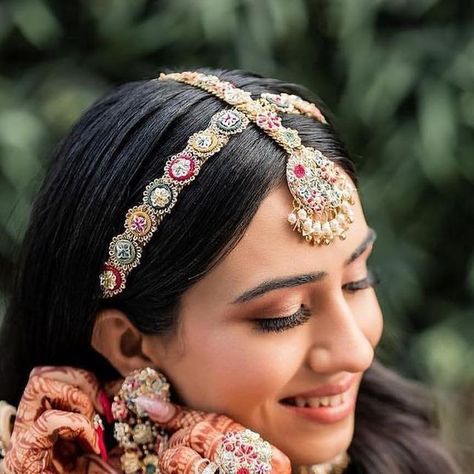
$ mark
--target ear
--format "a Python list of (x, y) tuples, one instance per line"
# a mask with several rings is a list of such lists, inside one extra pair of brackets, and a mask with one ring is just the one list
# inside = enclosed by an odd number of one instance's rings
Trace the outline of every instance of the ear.
[(157, 363), (146, 352), (145, 336), (132, 324), (124, 313), (116, 309), (104, 309), (97, 314), (92, 336), (91, 344), (94, 349), (106, 358), (117, 371), (124, 377), (128, 375), (132, 370), (139, 369), (146, 367), (156, 367)]

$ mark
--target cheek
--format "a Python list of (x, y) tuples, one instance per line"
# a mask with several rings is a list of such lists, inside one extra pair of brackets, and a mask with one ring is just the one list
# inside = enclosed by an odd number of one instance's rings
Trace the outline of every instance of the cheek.
[(176, 364), (168, 368), (168, 372), (173, 378), (175, 388), (185, 403), (193, 408), (209, 411), (223, 413), (235, 419), (243, 420), (254, 410), (259, 410), (263, 405), (274, 402), (278, 397), (282, 387), (292, 375), (300, 362), (299, 354), (295, 348), (302, 346), (294, 341), (281, 344), (282, 336), (262, 334), (252, 331), (250, 323), (246, 322), (236, 326), (228, 325), (217, 330), (208, 330), (205, 335), (199, 328), (190, 328), (189, 334), (194, 335), (185, 339), (184, 354)]
[(354, 314), (357, 315), (359, 326), (364, 333), (366, 337), (374, 348), (377, 346), (381, 338), (383, 330), (383, 315), (375, 293), (372, 289), (370, 295), (357, 301), (353, 307)]

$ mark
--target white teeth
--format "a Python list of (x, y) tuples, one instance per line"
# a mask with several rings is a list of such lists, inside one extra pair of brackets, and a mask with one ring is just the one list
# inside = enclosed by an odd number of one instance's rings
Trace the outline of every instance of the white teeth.
[(328, 406), (329, 404), (329, 397), (320, 397), (320, 404), (323, 406)]
[(296, 397), (295, 400), (295, 402), (296, 406), (300, 407), (304, 407), (306, 404), (306, 400), (304, 398), (300, 397)]
[(340, 395), (336, 395), (332, 397), (330, 397), (329, 404), (332, 407), (342, 404), (341, 403)]
[(297, 397), (294, 399), (296, 407), (303, 407), (307, 406), (315, 408), (320, 407), (334, 407), (343, 404), (347, 399), (348, 394), (346, 392), (331, 396), (319, 397), (305, 398), (301, 397)]
[(308, 399), (308, 405), (311, 407), (316, 408), (320, 406), (320, 399), (316, 398), (312, 398)]

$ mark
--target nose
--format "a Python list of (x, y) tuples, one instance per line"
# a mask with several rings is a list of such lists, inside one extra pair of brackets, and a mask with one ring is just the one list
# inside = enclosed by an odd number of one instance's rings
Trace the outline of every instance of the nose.
[(345, 371), (354, 373), (363, 372), (369, 368), (374, 358), (374, 349), (363, 327), (342, 294), (338, 293), (329, 298), (320, 316), (314, 319), (314, 336), (308, 356), (308, 364), (313, 371), (323, 374), (332, 374)]

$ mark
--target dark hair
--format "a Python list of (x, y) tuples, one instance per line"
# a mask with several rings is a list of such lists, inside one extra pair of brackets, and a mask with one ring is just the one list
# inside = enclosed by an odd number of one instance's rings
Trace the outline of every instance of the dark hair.
[[(94, 317), (100, 308), (113, 307), (122, 310), (139, 330), (148, 333), (173, 334), (177, 326), (180, 296), (237, 244), (262, 201), (272, 189), (284, 181), (286, 154), (274, 142), (252, 126), (230, 140), (224, 148), (204, 166), (197, 180), (183, 190), (173, 212), (163, 220), (151, 244), (146, 247), (140, 266), (131, 273), (125, 292), (109, 300), (101, 300), (98, 277), (111, 237), (121, 232), (126, 210), (139, 201), (145, 185), (160, 175), (167, 158), (183, 148), (192, 133), (206, 127), (211, 116), (224, 107), (220, 100), (201, 90), (172, 81), (147, 80), (119, 86), (97, 102), (86, 112), (59, 146), (33, 208), (30, 224), (26, 234), (11, 299), (0, 335), (0, 346), (2, 350), (0, 398), (17, 404), (30, 370), (38, 365), (70, 365), (92, 370), (104, 381), (119, 375), (90, 345)], [(352, 458), (350, 472), (391, 473), (435, 473), (458, 472), (442, 448), (431, 425), (430, 406), (411, 385), (375, 362), (364, 376), (357, 407), (355, 436), (350, 451)], [(356, 181), (353, 166), (343, 145), (330, 125), (322, 125), (306, 116), (283, 116), (283, 124), (298, 130), (305, 144), (316, 147), (342, 167)], [(301, 86), (238, 71), (211, 71), (203, 69), (253, 93), (271, 92), (297, 94), (320, 105), (319, 101)]]

